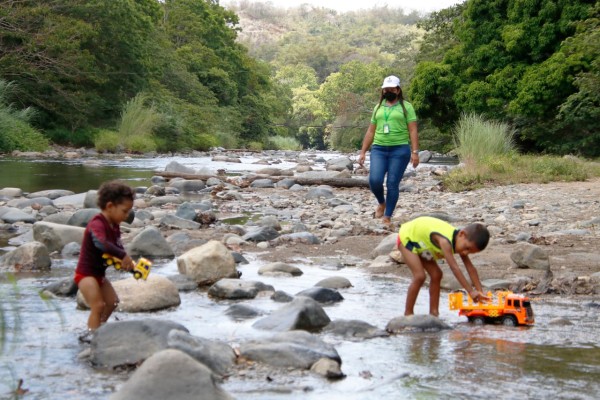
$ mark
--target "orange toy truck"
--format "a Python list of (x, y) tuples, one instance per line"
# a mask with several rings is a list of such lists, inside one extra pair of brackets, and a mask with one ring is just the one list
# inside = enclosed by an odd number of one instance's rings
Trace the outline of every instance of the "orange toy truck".
[[(464, 295), (463, 291), (457, 291), (449, 294), (449, 306), (450, 310), (459, 310), (459, 314), (467, 317), (469, 321), (478, 324), (500, 322), (506, 326), (529, 325), (534, 325), (534, 316), (530, 301), (528, 297), (521, 295), (514, 294), (509, 291), (496, 291), (496, 302), (484, 303), (474, 303), (470, 296), (467, 296), (468, 300), (466, 305), (463, 301)], [(492, 293), (488, 291), (488, 297), (492, 298)]]
[[(136, 280), (140, 279), (147, 280), (152, 264), (148, 259), (141, 257), (136, 264), (131, 272)], [(104, 264), (108, 266), (114, 266), (116, 270), (121, 270), (121, 259), (114, 257), (107, 253), (104, 253), (103, 256)]]

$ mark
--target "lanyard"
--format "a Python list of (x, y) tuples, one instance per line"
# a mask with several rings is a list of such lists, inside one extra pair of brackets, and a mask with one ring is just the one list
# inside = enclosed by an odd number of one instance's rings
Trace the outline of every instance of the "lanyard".
[[(385, 123), (387, 124), (389, 116), (390, 116), (393, 110), (393, 108), (397, 106), (399, 104), (397, 103), (389, 107), (385, 106), (384, 107), (384, 115)], [(385, 111), (388, 109), (389, 109), (389, 113)]]

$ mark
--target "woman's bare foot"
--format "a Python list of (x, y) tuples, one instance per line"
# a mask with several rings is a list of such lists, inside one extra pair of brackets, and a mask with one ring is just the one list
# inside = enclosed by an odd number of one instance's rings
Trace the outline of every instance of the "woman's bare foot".
[(382, 203), (377, 206), (375, 214), (375, 218), (381, 218), (384, 214), (386, 205), (384, 204), (386, 203)]

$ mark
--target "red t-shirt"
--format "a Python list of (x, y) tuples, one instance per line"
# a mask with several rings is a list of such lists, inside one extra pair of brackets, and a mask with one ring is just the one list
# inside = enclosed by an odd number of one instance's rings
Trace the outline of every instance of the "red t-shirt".
[(87, 276), (104, 277), (106, 268), (103, 264), (102, 254), (107, 253), (122, 260), (126, 255), (121, 239), (120, 229), (118, 225), (112, 225), (101, 212), (90, 220), (86, 228), (83, 239), (79, 259), (75, 273)]

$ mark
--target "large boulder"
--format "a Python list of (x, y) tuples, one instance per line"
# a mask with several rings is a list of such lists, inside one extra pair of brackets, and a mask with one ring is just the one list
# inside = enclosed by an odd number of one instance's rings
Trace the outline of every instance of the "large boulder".
[(326, 326), (330, 321), (330, 319), (321, 306), (314, 300), (308, 297), (298, 297), (292, 301), (263, 319), (257, 321), (252, 325), (256, 328), (265, 330), (280, 331), (301, 330), (316, 331)]
[(165, 168), (165, 172), (181, 173), (188, 174), (196, 174), (197, 172), (196, 170), (190, 167), (185, 166), (181, 164), (176, 161), (172, 161), (167, 164)]
[(109, 400), (128, 400), (133, 399), (156, 400), (172, 399), (183, 400), (233, 400), (232, 396), (219, 387), (210, 369), (183, 352), (173, 349), (168, 349), (155, 354), (145, 361), (139, 369), (135, 371), (129, 380), (120, 388), (118, 392), (111, 396)]
[(371, 255), (372, 258), (377, 258), (378, 256), (387, 255), (396, 248), (397, 242), (398, 234), (399, 233), (395, 232), (388, 235), (377, 245), (375, 249), (372, 250)]
[[(180, 305), (181, 301), (177, 287), (172, 281), (165, 277), (156, 275), (150, 275), (146, 281), (142, 280), (136, 280), (132, 277), (125, 279), (111, 282), (120, 300), (118, 310), (124, 312), (147, 312), (170, 308)], [(77, 299), (78, 308), (89, 308), (82, 295), (78, 292)]]
[(53, 199), (53, 204), (58, 207), (66, 206), (70, 206), (76, 208), (83, 208), (84, 203), (86, 195), (86, 193), (80, 193), (78, 194), (70, 195), (66, 196), (62, 196), (54, 200)]
[(186, 219), (178, 217), (172, 214), (167, 214), (160, 220), (159, 225), (162, 227), (166, 227), (172, 229), (191, 229), (189, 230), (199, 229), (201, 225), (198, 223), (191, 220)]
[(177, 258), (177, 265), (180, 273), (190, 276), (200, 285), (210, 285), (224, 278), (237, 278), (238, 275), (235, 261), (230, 251), (219, 241), (212, 240), (201, 246), (192, 249)]
[(261, 266), (258, 270), (258, 274), (268, 276), (300, 276), (304, 273), (300, 268), (281, 262), (274, 262)]
[(229, 370), (235, 363), (236, 359), (236, 355), (231, 346), (224, 342), (217, 340), (212, 340), (194, 336), (185, 332), (177, 330), (172, 330), (168, 336), (168, 344), (169, 348), (177, 349), (187, 354), (208, 367), (216, 374), (222, 376), (226, 375)]
[(320, 303), (325, 304), (335, 303), (344, 300), (343, 296), (336, 290), (328, 288), (315, 286), (301, 291), (296, 294), (297, 297), (300, 296), (308, 297)]
[(82, 243), (85, 230), (84, 228), (59, 224), (41, 221), (35, 223), (33, 226), (33, 236), (35, 240), (44, 244), (47, 248), (49, 252), (59, 251), (60, 252), (65, 245), (72, 242)]
[(252, 230), (245, 234), (242, 238), (244, 241), (259, 242), (269, 241), (277, 238), (280, 234), (273, 227), (267, 226), (259, 227)]
[(149, 319), (106, 323), (96, 330), (91, 340), (90, 361), (96, 367), (111, 369), (122, 366), (128, 366), (137, 365), (158, 351), (168, 348), (168, 335), (172, 330), (189, 331), (183, 325), (169, 321)]
[(151, 258), (173, 258), (175, 255), (169, 244), (158, 229), (152, 225), (144, 229), (133, 238), (130, 244), (126, 246), (126, 250), (132, 257), (141, 256)]
[(57, 297), (73, 297), (78, 293), (78, 288), (73, 279), (73, 277), (68, 277), (52, 283), (47, 285), (42, 289), (41, 293), (46, 296)]
[(51, 190), (46, 190), (29, 193), (26, 197), (30, 199), (41, 197), (49, 198), (49, 199), (53, 200), (58, 198), (61, 197), (73, 195), (76, 194), (73, 192), (68, 190), (54, 189), (49, 189)]
[(338, 158), (332, 159), (327, 161), (326, 164), (326, 170), (329, 171), (341, 171), (348, 170), (352, 171), (353, 169), (353, 162), (350, 158), (346, 157), (340, 157)]
[(292, 331), (278, 334), (272, 337), (259, 339), (244, 343), (240, 347), (240, 354), (245, 358), (278, 367), (290, 368), (308, 369), (321, 358), (326, 358), (334, 360), (341, 364), (341, 359), (335, 348), (318, 337), (310, 333), (303, 331)]
[(47, 270), (51, 268), (51, 261), (48, 250), (42, 243), (35, 241), (21, 245), (21, 246), (16, 249), (9, 252), (0, 258), (0, 266), (13, 270), (18, 271)]
[(527, 243), (518, 243), (510, 256), (512, 261), (516, 264), (518, 268), (531, 268), (545, 271), (550, 269), (549, 257), (547, 252), (539, 246)]

